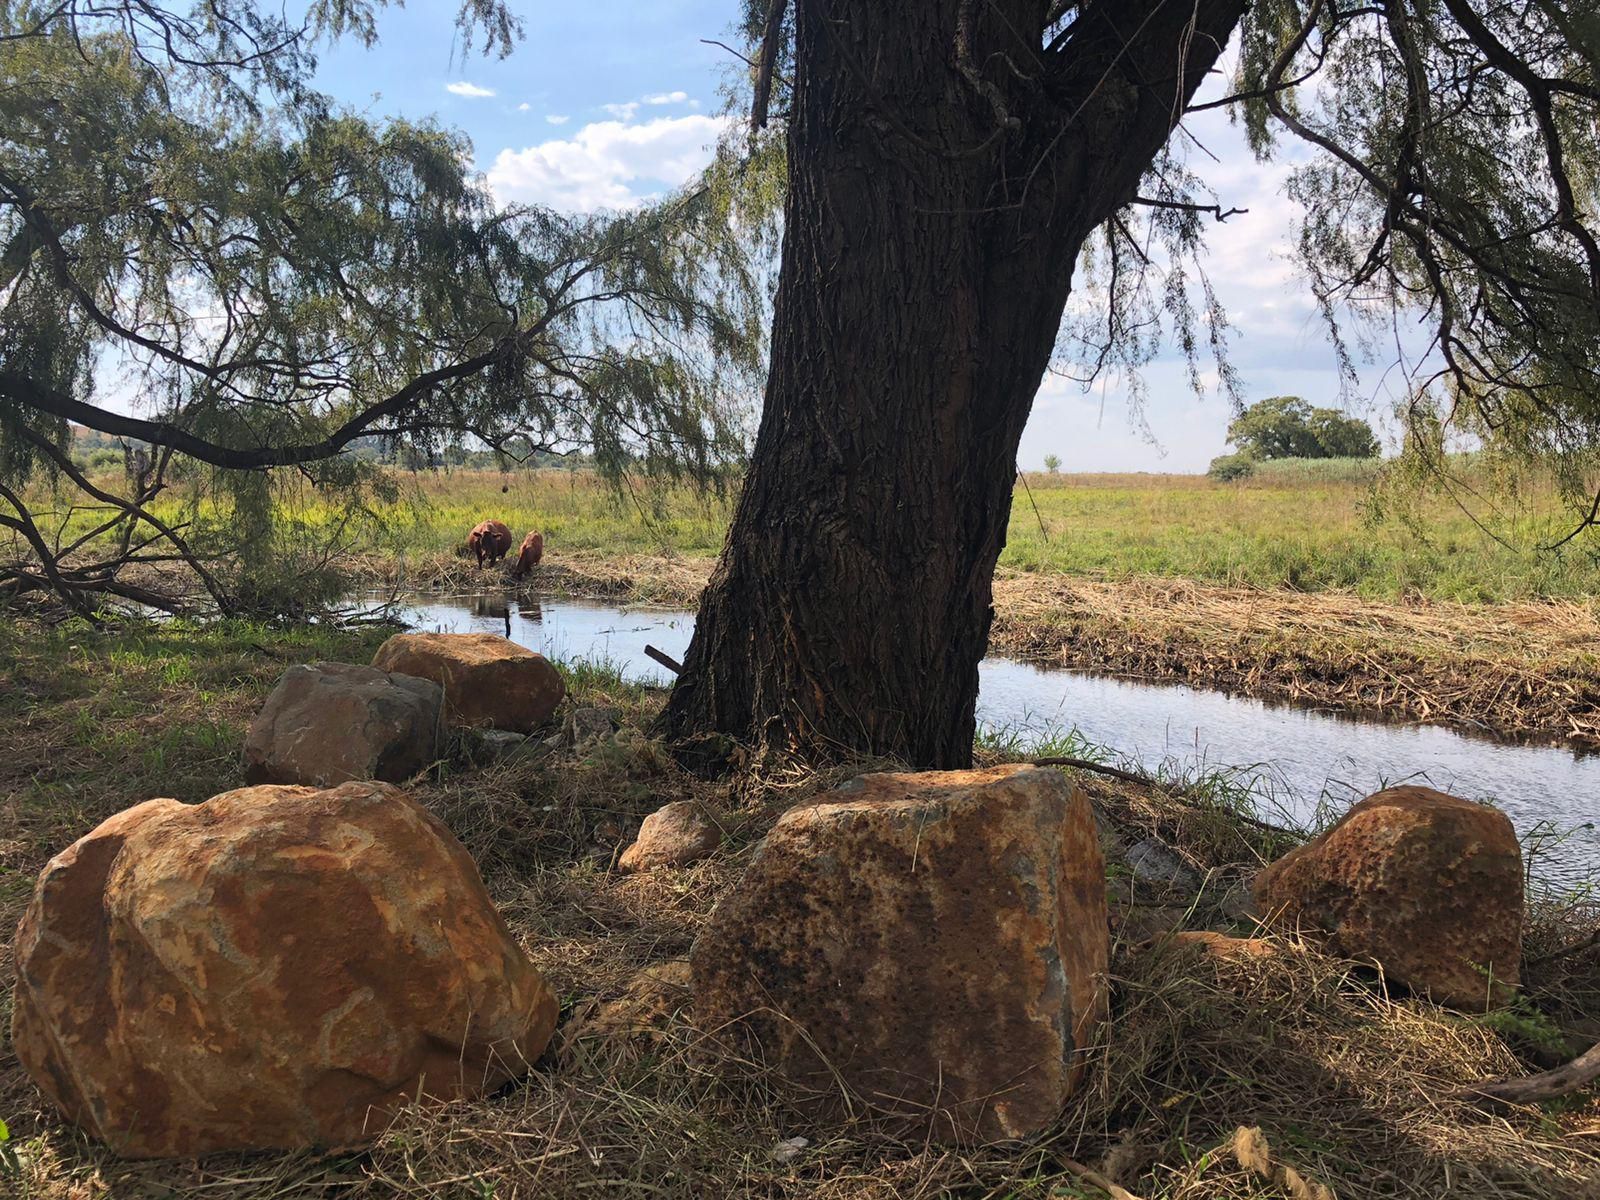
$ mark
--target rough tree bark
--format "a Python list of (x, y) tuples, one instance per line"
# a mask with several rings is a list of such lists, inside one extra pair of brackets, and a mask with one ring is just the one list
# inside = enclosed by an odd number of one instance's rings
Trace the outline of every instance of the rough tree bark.
[(674, 736), (713, 731), (815, 757), (857, 752), (891, 755), (921, 768), (956, 768), (970, 762), (979, 667), (991, 625), (991, 574), (1005, 540), (1019, 438), (1055, 343), (1079, 250), (1093, 230), (1126, 203), (1242, 14), (1245, 0), (1090, 3), (1058, 46), (1042, 47), (1046, 0), (795, 1), (795, 91), (789, 122), (789, 189), (769, 384), (748, 480), (662, 726)]

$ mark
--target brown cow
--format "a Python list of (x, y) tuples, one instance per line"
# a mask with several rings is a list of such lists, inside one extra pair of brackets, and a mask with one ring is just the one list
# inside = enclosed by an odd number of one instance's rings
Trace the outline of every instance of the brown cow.
[(534, 566), (541, 561), (543, 549), (543, 536), (538, 530), (528, 532), (522, 544), (518, 560), (512, 573), (514, 578), (520, 579), (526, 577)]
[(467, 542), (469, 550), (475, 554), (480, 569), (486, 564), (494, 567), (508, 554), (512, 544), (512, 534), (504, 523), (494, 520), (487, 520), (477, 525), (470, 533)]

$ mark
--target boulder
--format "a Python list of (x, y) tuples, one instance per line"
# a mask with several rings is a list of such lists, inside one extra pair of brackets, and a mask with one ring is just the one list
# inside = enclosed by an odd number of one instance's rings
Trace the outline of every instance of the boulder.
[(710, 818), (699, 803), (694, 801), (678, 801), (668, 804), (645, 818), (635, 842), (624, 851), (618, 863), (619, 869), (626, 872), (636, 872), (664, 866), (681, 866), (708, 856), (716, 850), (722, 839), (721, 830)]
[(372, 665), (384, 670), (431, 680), (443, 687), (446, 716), (452, 725), (493, 728), (528, 734), (548, 720), (565, 696), (565, 685), (559, 672), (542, 656), (497, 634), (405, 633), (390, 637), (376, 652)]
[(436, 758), (443, 692), (437, 683), (360, 665), (325, 662), (288, 668), (251, 724), (244, 748), (245, 777), (248, 782), (331, 786), (353, 780), (405, 781)]
[(1021, 765), (974, 771), (866, 775), (780, 818), (741, 879), (720, 902), (691, 952), (695, 1016), (700, 1029), (752, 1036), (760, 1055), (800, 1087), (800, 1105), (837, 1113), (842, 1082), (893, 1129), (959, 1143), (1023, 1137), (1052, 1125), (1080, 1077), (1107, 1007), (1108, 938), (1105, 871), (1089, 802), (1060, 772)]
[(268, 785), (227, 792), (197, 805), (154, 799), (112, 817), (46, 864), (17, 933), (14, 1052), (48, 1098), (70, 1119), (127, 1157), (193, 1156), (215, 1151), (355, 1147), (375, 1139), (395, 1111), (414, 1100), (437, 1101), (480, 1095), (523, 1073), (546, 1046), (556, 1022), (557, 1002), (494, 908), (465, 849), (439, 821), (400, 790), (378, 783), (347, 783), (331, 790)]
[(1323, 930), (1332, 948), (1348, 957), (1378, 961), (1388, 977), (1449, 1006), (1477, 1010), (1502, 1000), (1518, 982), (1524, 899), (1520, 849), (1510, 820), (1497, 810), (1423, 787), (1409, 786), (1384, 790), (1359, 802), (1331, 829), (1268, 866), (1258, 876), (1252, 889), (1261, 912), (1282, 923)]

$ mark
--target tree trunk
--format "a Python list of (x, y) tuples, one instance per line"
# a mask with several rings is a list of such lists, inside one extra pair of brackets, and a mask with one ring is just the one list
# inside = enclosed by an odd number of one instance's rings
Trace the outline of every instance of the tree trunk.
[(861, 753), (893, 756), (920, 768), (955, 768), (970, 763), (979, 668), (991, 623), (991, 575), (1006, 538), (1019, 437), (1052, 352), (1082, 242), (1125, 203), (1244, 8), (1240, 0), (1178, 5), (1117, 3), (1080, 18), (1068, 53), (1031, 47), (1013, 31), (1043, 28), (1044, 5), (1011, 1), (796, 0), (795, 98), (789, 124), (789, 189), (769, 384), (749, 476), (663, 724), (671, 735), (715, 731), (814, 757)]

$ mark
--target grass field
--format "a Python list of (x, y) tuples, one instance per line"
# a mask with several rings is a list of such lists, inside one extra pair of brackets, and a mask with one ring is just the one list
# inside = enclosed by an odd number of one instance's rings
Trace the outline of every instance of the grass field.
[[(1251, 588), (1347, 592), (1375, 600), (1424, 598), (1479, 603), (1552, 598), (1586, 598), (1600, 594), (1600, 536), (1589, 530), (1554, 551), (1542, 549), (1572, 528), (1573, 517), (1551, 488), (1466, 476), (1466, 508), (1447, 496), (1419, 493), (1391, 482), (1375, 463), (1335, 460), (1267, 463), (1248, 479), (1222, 484), (1203, 476), (1146, 474), (1029, 474), (1017, 488), (1001, 568), (1102, 579), (1165, 578)], [(457, 551), (473, 524), (488, 518), (502, 519), (517, 533), (540, 528), (552, 560), (577, 552), (705, 558), (718, 555), (734, 508), (736, 484), (721, 495), (701, 495), (687, 487), (612, 486), (583, 470), (457, 471), (393, 474), (400, 498), (356, 505), (301, 485), (280, 497), (280, 512), (313, 559), (332, 541), (340, 553), (396, 562), (435, 559)], [(95, 517), (64, 497), (38, 499), (42, 508), (56, 512), (64, 535), (81, 533)], [(155, 507), (171, 520), (183, 518), (181, 488)], [(208, 505), (200, 506), (203, 519), (227, 518)]]
[[(1112, 916), (1113, 1021), (1060, 1125), (1031, 1142), (960, 1148), (897, 1140), (863, 1119), (820, 1125), (795, 1112), (783, 1083), (758, 1063), (719, 1055), (682, 1008), (666, 1009), (612, 1034), (580, 1024), (589, 1003), (619, 998), (640, 969), (680, 960), (778, 813), (875, 764), (852, 763), (818, 773), (783, 764), (708, 783), (684, 774), (645, 732), (662, 698), (591, 669), (567, 673), (574, 703), (619, 705), (625, 733), (593, 752), (524, 755), (487, 769), (447, 760), (409, 786), (467, 845), (510, 928), (562, 1000), (563, 1028), (525, 1080), (490, 1098), (404, 1112), (366, 1151), (323, 1154), (216, 1155), (196, 1161), (121, 1162), (49, 1110), (9, 1047), (10, 943), (0, 944), (0, 1114), (12, 1136), (0, 1161), (0, 1195), (27, 1200), (326, 1200), (512, 1200), (542, 1196), (763, 1197), (769, 1200), (895, 1200), (952, 1195), (980, 1200), (1106, 1200), (1083, 1166), (1146, 1200), (1271, 1200), (1332, 1194), (1346, 1200), (1474, 1196), (1553, 1200), (1600, 1195), (1600, 1101), (1581, 1096), (1493, 1114), (1444, 1097), (1450, 1089), (1491, 1075), (1522, 1074), (1567, 1049), (1561, 1031), (1588, 1032), (1600, 1018), (1600, 947), (1551, 958), (1596, 928), (1593, 904), (1535, 892), (1526, 933), (1525, 997), (1516, 1007), (1475, 1019), (1392, 993), (1372, 973), (1291, 935), (1271, 935), (1267, 956), (1213, 960), (1165, 942), (1172, 928), (1244, 929), (1229, 900), (1251, 871), (1294, 839), (1238, 819), (1241, 802), (1221, 775), (1143, 787), (1072, 771), (1101, 814)], [(381, 631), (279, 629), (226, 621), (97, 632), (78, 627), (27, 631), (0, 622), (0, 744), (0, 927), (14, 928), (44, 861), (109, 815), (155, 794), (195, 801), (242, 783), (239, 748), (248, 719), (285, 665), (318, 657), (365, 661)], [(728, 835), (717, 855), (687, 868), (621, 876), (607, 862), (655, 806), (691, 796), (710, 808)], [(1121, 851), (1150, 836), (1174, 847), (1205, 883), (1199, 895), (1174, 897), (1136, 884)], [(1241, 1146), (1238, 1130), (1258, 1130), (1271, 1148), (1271, 1171)], [(789, 1161), (771, 1151), (798, 1133), (809, 1143)], [(980, 763), (1015, 755), (1015, 747), (983, 743)], [(1303, 1190), (1288, 1187), (1281, 1166), (1295, 1170)]]
[[(1556, 554), (1538, 548), (1566, 531), (1568, 516), (1548, 489), (1537, 489), (1492, 522), (1493, 536), (1447, 498), (1401, 496), (1375, 489), (1371, 464), (1281, 463), (1233, 484), (1187, 475), (1029, 475), (1016, 494), (1001, 567), (1102, 578), (1173, 577), (1233, 586), (1348, 591), (1373, 599), (1428, 598), (1480, 602), (1600, 594), (1600, 539), (1585, 534)], [(684, 488), (656, 495), (641, 491), (621, 495), (585, 472), (509, 473), (460, 472), (406, 478), (404, 503), (380, 512), (381, 530), (371, 548), (380, 554), (420, 556), (453, 548), (477, 520), (502, 518), (517, 532), (541, 528), (553, 559), (568, 551), (714, 556), (719, 552), (732, 509), (732, 498), (700, 498)], [(314, 498), (305, 515), (318, 518)]]

